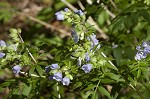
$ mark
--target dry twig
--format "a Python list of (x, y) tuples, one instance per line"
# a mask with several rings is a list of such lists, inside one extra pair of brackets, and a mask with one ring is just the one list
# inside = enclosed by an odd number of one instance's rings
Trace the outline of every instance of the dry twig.
[(66, 36), (71, 36), (71, 34), (63, 29), (59, 28), (47, 23), (36, 18), (22, 13), (19, 14), (23, 16), (24, 16), (31, 20), (44, 26), (51, 29), (52, 30), (58, 31), (60, 33)]

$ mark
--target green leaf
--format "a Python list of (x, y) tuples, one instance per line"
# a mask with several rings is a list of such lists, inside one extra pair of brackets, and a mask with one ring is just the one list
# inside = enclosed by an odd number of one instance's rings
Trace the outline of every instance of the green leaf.
[(105, 74), (105, 75), (117, 81), (118, 83), (120, 81), (124, 81), (124, 79), (122, 79), (120, 75), (117, 75), (113, 73), (109, 73)]
[(137, 74), (137, 78), (139, 78), (141, 75), (141, 69), (139, 67)]
[(41, 66), (37, 65), (36, 68), (37, 71), (40, 76), (42, 76), (43, 73), (42, 70)]
[(8, 86), (14, 82), (15, 82), (15, 79), (7, 79), (9, 80), (5, 80), (5, 82), (1, 84), (0, 83), (1, 88), (3, 85), (4, 87)]
[(130, 16), (127, 16), (124, 21), (124, 24), (127, 29), (131, 28), (132, 24), (133, 26), (132, 18), (131, 20)]
[(116, 60), (117, 65), (119, 66), (120, 65), (120, 61), (122, 58), (122, 49), (120, 47), (116, 47), (118, 48), (113, 49), (113, 53)]
[(32, 87), (31, 83), (28, 87), (24, 82), (24, 85), (22, 93), (23, 95), (28, 96), (31, 91)]
[(31, 74), (35, 71), (35, 67), (33, 67), (29, 70), (29, 74), (31, 77)]
[(139, 16), (139, 14), (137, 13), (132, 13), (131, 16), (132, 21), (134, 26), (138, 24)]
[(99, 91), (110, 99), (111, 99), (110, 93), (104, 88), (105, 87), (100, 86), (98, 88)]
[(76, 82), (76, 83), (73, 87), (73, 89), (75, 89), (82, 86), (82, 82)]
[(98, 99), (98, 93), (93, 93), (92, 95), (92, 99)]
[(142, 17), (150, 23), (150, 14), (145, 10), (141, 10), (140, 13), (141, 16), (144, 16)]
[(112, 32), (114, 32), (118, 30), (118, 29), (122, 29), (123, 24), (124, 20), (124, 17), (119, 17), (119, 18), (113, 25)]
[(91, 85), (87, 85), (89, 86), (81, 91), (87, 91), (92, 89), (97, 86), (92, 84)]
[(102, 79), (101, 82), (107, 84), (114, 83), (117, 82), (113, 80), (109, 78), (110, 79), (106, 78), (104, 79)]

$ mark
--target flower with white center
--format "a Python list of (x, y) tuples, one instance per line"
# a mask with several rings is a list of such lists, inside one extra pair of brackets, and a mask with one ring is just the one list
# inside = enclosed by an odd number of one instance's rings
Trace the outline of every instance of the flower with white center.
[(92, 68), (92, 64), (86, 64), (82, 66), (82, 71), (83, 69), (85, 73), (89, 73), (90, 72)]
[(52, 64), (50, 67), (51, 69), (56, 70), (58, 68), (58, 64)]
[(147, 57), (147, 53), (143, 51), (139, 51), (139, 53), (138, 51), (135, 57), (135, 60), (139, 60), (143, 59)]
[(5, 55), (5, 53), (0, 52), (0, 58), (3, 58)]
[(12, 68), (13, 72), (13, 73), (18, 74), (19, 73), (21, 69), (20, 65), (17, 65)]
[(6, 43), (2, 40), (0, 40), (0, 46), (6, 47)]
[(58, 72), (53, 75), (53, 79), (55, 79), (57, 81), (61, 81), (62, 79), (62, 73), (60, 72)]
[(65, 85), (67, 85), (68, 86), (70, 82), (70, 78), (66, 77), (65, 76), (62, 80), (62, 84)]
[(57, 20), (64, 20), (64, 14), (60, 11), (61, 12), (57, 12), (55, 13)]

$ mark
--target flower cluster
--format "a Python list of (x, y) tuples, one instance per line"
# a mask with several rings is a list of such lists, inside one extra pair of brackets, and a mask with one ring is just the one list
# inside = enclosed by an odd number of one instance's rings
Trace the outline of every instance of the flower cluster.
[(136, 46), (137, 52), (135, 56), (135, 60), (138, 60), (136, 61), (141, 60), (147, 57), (148, 54), (150, 54), (150, 42), (143, 42), (141, 46), (137, 46), (137, 48)]
[(58, 64), (53, 64), (49, 66), (46, 66), (45, 68), (45, 72), (48, 73), (50, 72), (50, 69), (54, 70), (58, 69), (59, 65), (58, 67)]
[[(57, 71), (58, 72), (54, 71), (56, 72), (52, 75), (48, 77), (50, 78), (48, 79), (53, 80), (53, 79), (59, 82), (61, 81), (63, 85), (67, 85), (68, 86), (70, 82), (70, 78), (66, 77), (63, 78), (63, 76), (61, 72)], [(50, 66), (46, 66), (45, 68), (45, 72), (48, 73), (52, 70), (57, 70), (59, 67), (57, 63), (55, 64), (51, 64)]]
[(86, 38), (90, 41), (91, 45), (91, 49), (89, 50), (92, 50), (96, 45), (98, 50), (100, 47), (99, 41), (97, 39), (95, 34), (94, 33), (92, 34)]
[[(6, 47), (6, 43), (2, 40), (0, 40), (0, 47)], [(3, 58), (5, 55), (5, 53), (1, 52), (0, 53), (0, 58)]]
[(77, 43), (79, 40), (78, 34), (74, 31), (76, 30), (71, 29), (71, 34), (75, 43)]
[[(92, 65), (90, 62), (91, 62), (91, 57), (95, 51), (95, 50), (100, 48), (100, 46), (99, 42), (96, 38), (96, 36), (93, 32), (92, 35), (89, 31), (91, 30), (87, 28), (89, 26), (84, 22), (86, 21), (85, 14), (81, 11), (83, 10), (78, 10), (73, 13), (67, 8), (66, 8), (63, 10), (55, 13), (57, 21), (58, 20), (68, 20), (66, 21), (72, 24), (72, 26), (71, 33), (73, 41), (74, 41), (74, 45), (78, 45), (78, 48), (74, 48), (75, 52), (74, 50), (73, 56), (74, 56), (75, 53), (75, 57), (72, 58), (75, 59), (77, 59), (77, 65), (80, 66), (81, 66), (81, 68), (85, 73), (89, 73), (92, 69), (93, 66)], [(63, 71), (59, 71), (57, 70), (59, 66), (55, 64), (56, 65), (52, 64), (51, 66), (47, 66), (45, 69), (46, 74), (47, 73), (51, 71), (49, 70), (56, 70), (53, 75), (49, 77), (49, 79), (53, 79), (59, 82), (61, 81), (63, 85), (69, 85), (70, 81), (70, 77), (69, 79), (67, 76), (63, 78)], [(82, 40), (82, 44), (80, 44), (81, 42)], [(83, 30), (84, 28), (85, 30), (85, 31)], [(81, 46), (82, 45), (84, 46)], [(53, 67), (55, 68), (52, 68)], [(65, 73), (66, 75), (66, 72)]]
[[(57, 21), (58, 20), (66, 20), (70, 23), (71, 23), (73, 28), (71, 30), (72, 40), (73, 38), (74, 42), (78, 44), (78, 43), (80, 40), (84, 40), (86, 38), (84, 37), (86, 33), (82, 32), (83, 30), (83, 28), (81, 28), (82, 25), (84, 27), (85, 24), (81, 24), (81, 26), (80, 25), (80, 23), (84, 23), (85, 21), (85, 14), (81, 11), (83, 10), (78, 10), (73, 13), (67, 8), (65, 8), (64, 11), (60, 11), (55, 13)], [(100, 47), (99, 41), (96, 38), (96, 36), (93, 32), (90, 36), (89, 34), (87, 38), (86, 36), (87, 41), (89, 41), (89, 45), (87, 46), (90, 46), (88, 51), (87, 47), (85, 50), (87, 50), (87, 51), (84, 56), (84, 58), (82, 55), (76, 56), (78, 57), (77, 62), (78, 66), (82, 66), (81, 69), (84, 70), (85, 73), (89, 73), (90, 72), (92, 68), (92, 64), (89, 63), (91, 59), (90, 58), (92, 51), (94, 52), (93, 50), (96, 46), (96, 49), (99, 49)], [(75, 51), (76, 54), (79, 51)], [(87, 28), (86, 32), (88, 30)], [(82, 63), (83, 60), (83, 65)], [(85, 27), (86, 29), (86, 26)]]
[[(10, 51), (10, 49), (14, 49), (12, 50), (15, 51), (17, 50), (17, 48), (15, 44), (8, 46), (5, 45), (7, 44), (2, 40), (0, 40), (0, 49), (3, 51), (6, 46)], [(13, 72), (13, 73), (18, 74), (19, 73), (21, 69), (20, 65), (17, 65), (12, 68)], [(3, 58), (6, 54), (4, 52), (0, 52), (0, 58)]]
[(85, 14), (81, 11), (83, 10), (78, 10), (76, 11), (75, 12), (75, 13), (81, 16)]

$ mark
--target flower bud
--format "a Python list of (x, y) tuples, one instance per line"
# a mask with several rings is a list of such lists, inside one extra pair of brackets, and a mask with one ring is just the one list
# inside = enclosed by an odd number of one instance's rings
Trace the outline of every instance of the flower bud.
[(13, 73), (18, 74), (19, 73), (21, 69), (20, 65), (17, 65), (12, 68), (13, 72)]

